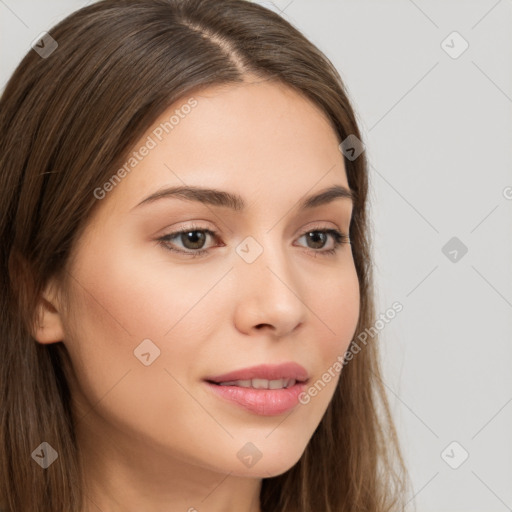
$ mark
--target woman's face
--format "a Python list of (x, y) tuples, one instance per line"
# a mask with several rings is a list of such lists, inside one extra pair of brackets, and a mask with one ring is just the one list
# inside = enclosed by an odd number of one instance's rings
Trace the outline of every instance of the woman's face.
[[(206, 89), (175, 103), (155, 123), (133, 148), (137, 153), (112, 183), (95, 192), (99, 203), (73, 253), (69, 268), (70, 316), (62, 315), (63, 341), (70, 355), (76, 377), (71, 394), (81, 413), (77, 428), (83, 440), (92, 435), (100, 447), (102, 437), (108, 436), (111, 449), (118, 442), (127, 461), (142, 452), (170, 461), (241, 476), (266, 477), (284, 472), (298, 461), (333, 396), (340, 373), (332, 371), (354, 335), (359, 313), (359, 286), (350, 243), (337, 244), (333, 229), (348, 235), (352, 209), (351, 198), (339, 196), (300, 208), (305, 199), (333, 186), (349, 188), (338, 140), (328, 121), (310, 102), (284, 86), (264, 81)], [(265, 381), (244, 379), (229, 386), (208, 383), (206, 379), (258, 365), (278, 365), (291, 362), (303, 366), (308, 381), (287, 390), (255, 390), (242, 387), (268, 386)], [(222, 190), (216, 195), (202, 193), (165, 196), (143, 202), (158, 191), (175, 186)], [(297, 400), (297, 392), (309, 390), (320, 379), (319, 391), (304, 404)], [(281, 370), (274, 374), (257, 370), (253, 377), (276, 379)], [(237, 197), (243, 205), (222, 201), (228, 193)], [(321, 376), (331, 368), (331, 379)], [(291, 382), (273, 382), (278, 388)]]

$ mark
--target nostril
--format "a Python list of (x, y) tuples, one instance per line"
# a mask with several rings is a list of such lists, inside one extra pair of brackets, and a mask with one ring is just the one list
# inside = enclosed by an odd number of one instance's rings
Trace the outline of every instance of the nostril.
[(273, 327), (269, 324), (259, 324), (255, 326), (256, 328), (260, 330), (264, 327)]

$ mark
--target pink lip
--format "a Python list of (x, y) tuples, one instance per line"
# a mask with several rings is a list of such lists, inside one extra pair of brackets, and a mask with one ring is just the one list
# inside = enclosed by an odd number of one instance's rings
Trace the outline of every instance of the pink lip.
[(280, 389), (263, 389), (245, 388), (231, 385), (223, 386), (206, 381), (206, 385), (215, 393), (226, 400), (234, 402), (247, 410), (260, 415), (269, 416), (273, 416), (281, 414), (291, 409), (297, 405), (299, 396), (303, 391), (307, 384), (298, 382), (292, 387)]
[[(306, 369), (297, 363), (289, 362), (278, 365), (260, 365), (204, 379), (208, 387), (218, 396), (235, 403), (246, 409), (259, 415), (270, 416), (282, 414), (297, 405), (299, 396), (306, 386), (305, 382), (309, 378)], [(261, 389), (247, 388), (231, 385), (222, 386), (217, 383), (241, 380), (249, 380), (257, 378), (270, 380), (285, 379), (293, 379), (297, 381), (295, 385), (288, 388), (278, 389)]]
[(234, 371), (220, 375), (211, 377), (206, 377), (204, 380), (217, 383), (238, 380), (247, 380), (257, 378), (270, 380), (285, 379), (294, 379), (297, 381), (304, 381), (308, 379), (308, 374), (305, 368), (298, 364), (293, 362), (289, 362), (277, 365), (268, 365), (264, 364)]

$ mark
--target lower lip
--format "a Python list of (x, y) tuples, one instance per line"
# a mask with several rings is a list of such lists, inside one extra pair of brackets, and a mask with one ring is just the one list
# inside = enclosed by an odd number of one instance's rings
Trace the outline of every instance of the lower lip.
[(231, 401), (248, 410), (259, 415), (268, 416), (273, 416), (285, 413), (297, 405), (299, 396), (306, 386), (306, 382), (297, 383), (289, 388), (275, 389), (261, 389), (247, 388), (235, 386), (223, 386), (207, 382), (207, 386), (214, 392), (225, 399)]

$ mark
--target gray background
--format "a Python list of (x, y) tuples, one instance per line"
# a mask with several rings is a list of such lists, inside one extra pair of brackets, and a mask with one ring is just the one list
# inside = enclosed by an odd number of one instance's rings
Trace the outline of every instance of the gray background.
[[(378, 1), (276, 0), (272, 6), (323, 50), (340, 72), (358, 115), (369, 158), (379, 313), (387, 310), (395, 300), (405, 308), (382, 331), (384, 377), (414, 486), (410, 497), (419, 512), (499, 512), (512, 509), (512, 344), (512, 198), (512, 169), (512, 1)], [(37, 36), (72, 11), (89, 3), (72, 0), (44, 1), (0, 0), (0, 88)], [(455, 30), (470, 44), (467, 50), (453, 59), (462, 47), (462, 40), (450, 35)], [(456, 245), (441, 251), (450, 238), (457, 237)], [(469, 251), (462, 256), (461, 242)], [(470, 455), (456, 470), (465, 453)]]

